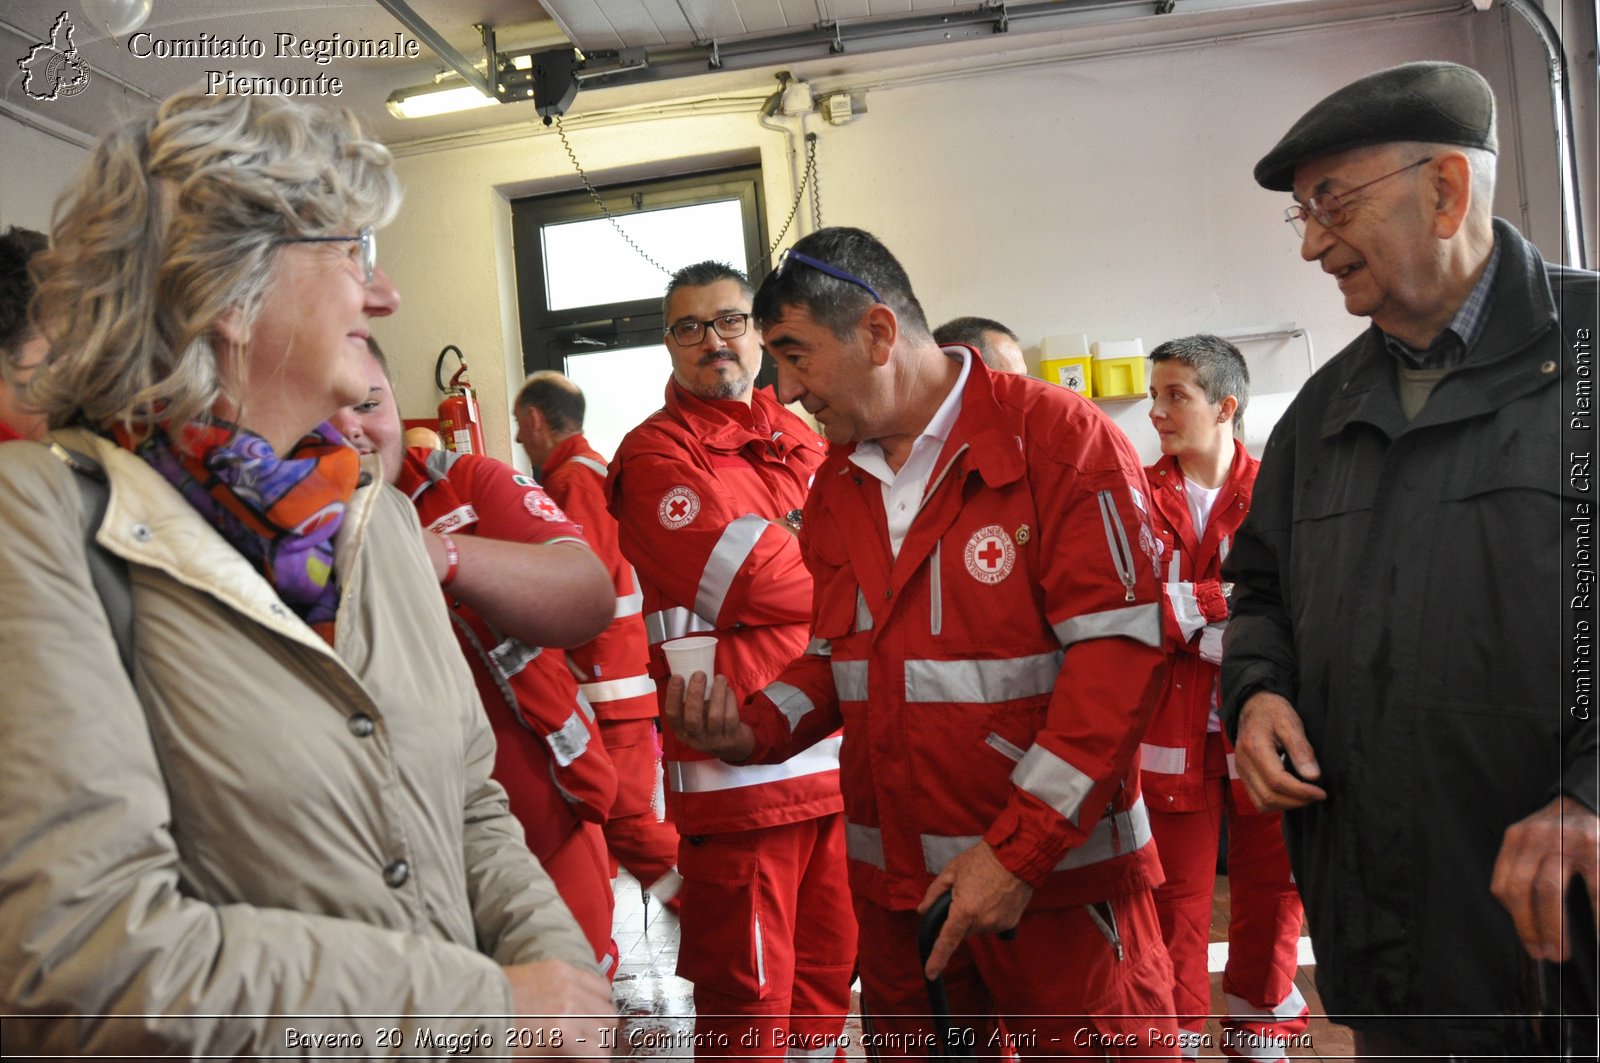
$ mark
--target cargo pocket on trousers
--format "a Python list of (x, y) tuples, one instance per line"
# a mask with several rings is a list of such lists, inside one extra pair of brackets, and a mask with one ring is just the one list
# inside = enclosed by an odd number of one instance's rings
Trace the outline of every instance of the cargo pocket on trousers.
[(699, 843), (680, 846), (679, 872), (682, 877), (680, 924), (681, 941), (695, 946), (680, 950), (677, 971), (680, 976), (715, 993), (745, 999), (757, 999), (765, 995), (766, 979), (763, 942), (757, 903), (760, 887), (758, 857), (738, 834), (701, 836)]
[(1177, 1055), (1178, 1033), (1171, 996), (1173, 969), (1164, 947), (1147, 947), (1138, 958), (1119, 964), (1121, 978), (1112, 991), (1094, 1005), (1087, 1019), (1090, 1028), (1089, 1043), (1108, 1058), (1163, 1058)]

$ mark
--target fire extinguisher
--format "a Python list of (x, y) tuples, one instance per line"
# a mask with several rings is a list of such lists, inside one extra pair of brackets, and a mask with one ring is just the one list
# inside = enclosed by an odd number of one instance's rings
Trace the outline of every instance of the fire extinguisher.
[[(436, 385), (445, 397), (438, 407), (439, 433), (447, 449), (460, 453), (485, 454), (485, 446), (478, 406), (470, 384), (465, 378), (468, 366), (459, 348), (452, 344), (442, 349), (436, 363), (435, 372)], [(453, 351), (461, 365), (446, 385), (441, 378), (445, 357)]]

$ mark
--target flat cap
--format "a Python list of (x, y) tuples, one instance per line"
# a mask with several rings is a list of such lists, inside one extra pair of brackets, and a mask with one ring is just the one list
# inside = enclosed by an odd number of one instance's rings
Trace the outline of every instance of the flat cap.
[(1497, 151), (1494, 96), (1486, 80), (1475, 70), (1452, 63), (1431, 61), (1410, 63), (1374, 73), (1341, 88), (1312, 107), (1254, 167), (1255, 181), (1272, 191), (1292, 191), (1295, 168), (1302, 162), (1368, 145), (1412, 141), (1452, 144)]

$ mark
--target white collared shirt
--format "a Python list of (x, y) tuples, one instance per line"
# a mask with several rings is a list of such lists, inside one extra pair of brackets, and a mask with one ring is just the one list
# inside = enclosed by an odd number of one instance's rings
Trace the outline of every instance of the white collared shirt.
[(913, 443), (910, 455), (897, 473), (889, 467), (883, 448), (877, 441), (866, 441), (857, 445), (849, 460), (881, 482), (892, 555), (896, 557), (922, 502), (944, 444), (960, 413), (964, 388), (970, 372), (970, 350), (961, 344), (943, 348), (948, 356), (960, 355), (962, 362), (961, 370), (951, 390), (933, 416)]

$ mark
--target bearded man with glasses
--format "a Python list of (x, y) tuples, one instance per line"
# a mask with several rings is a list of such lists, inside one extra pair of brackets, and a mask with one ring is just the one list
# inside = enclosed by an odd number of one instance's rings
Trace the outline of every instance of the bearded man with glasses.
[[(673, 364), (663, 407), (624, 437), (605, 486), (623, 554), (639, 575), (652, 676), (664, 691), (669, 673), (661, 643), (693, 633), (716, 635), (715, 671), (741, 695), (761, 690), (808, 644), (812, 585), (794, 534), (809, 485), (826, 449), (814, 430), (754, 383), (763, 350), (751, 316), (751, 287), (742, 273), (722, 263), (705, 262), (680, 269), (666, 288), (664, 341)], [(856, 930), (843, 870), (844, 838), (836, 736), (777, 765), (732, 766), (695, 751), (668, 734), (665, 741), (666, 801), (678, 832), (682, 943), (677, 971), (694, 983), (696, 1056), (831, 1058), (849, 1008)]]
[[(1563, 590), (1564, 566), (1576, 555), (1574, 520), (1593, 521), (1593, 482), (1570, 474), (1562, 434), (1574, 407), (1566, 384), (1591, 374), (1598, 276), (1548, 263), (1509, 223), (1491, 218), (1496, 145), (1495, 97), (1479, 73), (1454, 64), (1427, 61), (1381, 71), (1342, 88), (1313, 107), (1254, 168), (1262, 187), (1295, 195), (1287, 217), (1301, 234), (1301, 256), (1335, 278), (1348, 311), (1373, 325), (1311, 377), (1270, 436), (1251, 507), (1223, 570), (1236, 587), (1222, 670), (1223, 721), (1236, 738), (1236, 767), (1262, 810), (1280, 810), (1316, 953), (1316, 984), (1331, 1015), (1353, 1026), (1361, 1056), (1502, 1055), (1529, 1051), (1524, 1015), (1541, 1009), (1525, 988), (1538, 982), (1534, 962), (1595, 951), (1595, 926), (1563, 924), (1562, 897), (1574, 876), (1600, 885), (1595, 721), (1573, 714), (1572, 646), (1593, 613)], [(1592, 426), (1575, 446), (1592, 451)]]

